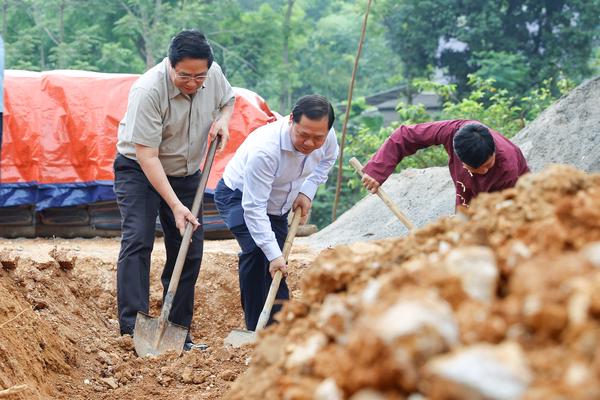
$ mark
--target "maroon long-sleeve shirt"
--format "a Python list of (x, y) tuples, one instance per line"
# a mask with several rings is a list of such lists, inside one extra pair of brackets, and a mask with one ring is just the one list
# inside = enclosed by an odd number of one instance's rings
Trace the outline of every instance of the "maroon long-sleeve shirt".
[(385, 142), (377, 152), (365, 166), (363, 171), (381, 184), (390, 176), (399, 162), (405, 157), (413, 154), (418, 150), (434, 145), (443, 145), (449, 156), (448, 164), (451, 176), (456, 188), (456, 205), (466, 205), (481, 192), (492, 192), (514, 187), (519, 177), (529, 171), (527, 163), (520, 149), (506, 138), (496, 131), (489, 129), (495, 144), (495, 164), (485, 175), (471, 174), (465, 167), (453, 150), (453, 138), (456, 132), (463, 126), (470, 123), (482, 124), (478, 121), (466, 120), (447, 120), (399, 127)]

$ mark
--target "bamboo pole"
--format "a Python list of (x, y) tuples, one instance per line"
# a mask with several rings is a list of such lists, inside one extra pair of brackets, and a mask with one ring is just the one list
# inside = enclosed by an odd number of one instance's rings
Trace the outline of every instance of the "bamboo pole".
[(361, 54), (366, 33), (367, 22), (372, 0), (369, 0), (367, 6), (362, 26), (358, 49), (354, 64), (351, 81), (348, 92), (348, 101), (346, 107), (345, 118), (342, 131), (342, 137), (340, 143), (339, 163), (335, 196), (332, 212), (332, 221), (336, 221), (336, 215), (342, 183), (343, 161), (343, 151), (347, 132), (347, 128), (352, 102), (353, 90), (358, 67), (358, 65)]

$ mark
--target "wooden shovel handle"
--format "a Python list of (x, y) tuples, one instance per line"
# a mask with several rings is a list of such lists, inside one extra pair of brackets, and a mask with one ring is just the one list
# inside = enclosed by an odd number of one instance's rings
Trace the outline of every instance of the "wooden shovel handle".
[[(193, 224), (186, 220), (185, 229), (181, 244), (179, 249), (167, 292), (164, 299), (160, 317), (160, 335), (157, 335), (157, 341), (158, 343), (171, 310), (175, 294), (177, 290), (180, 278), (191, 241), (193, 230)], [(217, 136), (211, 143), (209, 147), (201, 176), (200, 182), (193, 201), (191, 212), (195, 217), (197, 217), (203, 203), (204, 193), (215, 156), (216, 151), (221, 141), (221, 136)]]
[[(272, 307), (282, 278), (282, 274), (280, 270), (277, 270), (274, 276), (262, 311), (261, 312), (255, 331), (263, 330), (269, 319)], [(283, 253), (284, 260), (287, 262), (291, 250), (292, 244), (297, 232), (301, 218), (301, 213), (300, 210), (294, 213), (290, 227), (284, 244)]]
[[(406, 228), (410, 231), (415, 228), (414, 224), (404, 215), (387, 194), (380, 186), (376, 194), (380, 197), (380, 198)], [(353, 157), (348, 161), (362, 179), (364, 175), (363, 171), (363, 167), (359, 160)]]

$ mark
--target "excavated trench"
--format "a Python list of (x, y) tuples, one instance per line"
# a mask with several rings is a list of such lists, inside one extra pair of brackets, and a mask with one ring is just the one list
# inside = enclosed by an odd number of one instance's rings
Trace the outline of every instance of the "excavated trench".
[[(243, 315), (240, 307), (236, 257), (237, 246), (234, 241), (208, 241), (197, 289), (195, 313), (192, 332), (195, 340), (210, 345), (209, 350), (185, 352), (182, 356), (166, 355), (155, 358), (139, 358), (135, 356), (131, 339), (119, 336), (116, 318), (115, 269), (118, 247), (118, 239), (94, 239), (50, 240), (37, 239), (33, 240), (0, 240), (0, 363), (0, 397), (3, 390), (12, 390), (11, 399), (151, 399), (155, 398), (190, 399), (220, 399), (240, 373), (246, 369), (250, 359), (251, 347), (236, 349), (223, 346), (223, 340), (232, 328), (243, 328)], [(152, 315), (158, 316), (161, 304), (160, 272), (165, 258), (161, 243), (157, 243), (153, 254), (151, 300)], [(296, 296), (297, 277), (313, 256), (296, 249), (296, 255), (292, 257), (290, 284)]]

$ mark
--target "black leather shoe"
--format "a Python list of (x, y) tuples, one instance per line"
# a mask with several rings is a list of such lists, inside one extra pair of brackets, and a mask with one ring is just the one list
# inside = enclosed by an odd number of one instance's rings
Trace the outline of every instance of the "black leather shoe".
[(198, 350), (205, 350), (209, 347), (206, 344), (194, 343), (190, 333), (188, 331), (184, 345), (183, 350), (186, 351), (190, 351), (195, 349)]
[(186, 341), (184, 344), (183, 349), (184, 351), (199, 350), (206, 350), (208, 347), (208, 345), (199, 343), (195, 343), (191, 341)]
[(134, 328), (132, 327), (126, 327), (121, 329), (120, 330), (120, 334), (121, 336), (126, 335), (133, 336), (134, 330)]

